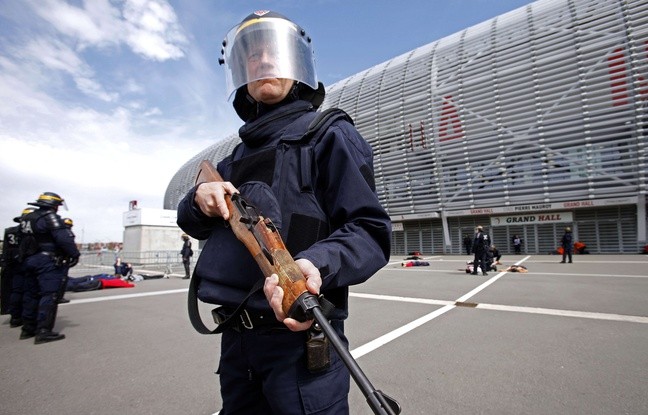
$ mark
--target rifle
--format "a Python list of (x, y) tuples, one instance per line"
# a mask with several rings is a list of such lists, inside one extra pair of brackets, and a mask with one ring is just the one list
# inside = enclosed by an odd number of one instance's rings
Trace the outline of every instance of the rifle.
[[(300, 321), (314, 319), (335, 349), (365, 397), (368, 404), (376, 415), (399, 415), (402, 409), (397, 401), (380, 391), (376, 390), (345, 346), (325, 316), (317, 296), (307, 291), (305, 278), (287, 249), (277, 229), (269, 218), (264, 218), (239, 194), (233, 195), (225, 195), (225, 199), (230, 215), (228, 222), (236, 237), (243, 243), (254, 258), (266, 278), (275, 273), (279, 278), (279, 285), (284, 291), (282, 308), (286, 315)], [(195, 184), (207, 182), (224, 181), (210, 160), (203, 160), (200, 164)]]

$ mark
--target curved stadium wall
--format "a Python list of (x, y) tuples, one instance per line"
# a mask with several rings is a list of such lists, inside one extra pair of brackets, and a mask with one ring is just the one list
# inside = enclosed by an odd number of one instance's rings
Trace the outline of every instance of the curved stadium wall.
[[(380, 199), (395, 223), (402, 224), (394, 234), (394, 254), (415, 250), (431, 253), (461, 253), (463, 234), (471, 234), (476, 224), (490, 225), (493, 214), (515, 212), (516, 207), (532, 211), (565, 209), (573, 213), (570, 225), (593, 252), (636, 252), (645, 240), (646, 144), (645, 124), (648, 101), (648, 3), (643, 1), (577, 0), (541, 0), (419, 48), (329, 86), (323, 108), (338, 106), (350, 114), (362, 135), (373, 146), (377, 188)], [(553, 248), (566, 223), (551, 223), (490, 228), (494, 241), (507, 253), (511, 235), (522, 234), (526, 252), (545, 253)], [(193, 184), (199, 162), (206, 158), (216, 162), (228, 155), (239, 140), (235, 134), (211, 146), (187, 162), (172, 179), (165, 195), (165, 209), (174, 209)]]

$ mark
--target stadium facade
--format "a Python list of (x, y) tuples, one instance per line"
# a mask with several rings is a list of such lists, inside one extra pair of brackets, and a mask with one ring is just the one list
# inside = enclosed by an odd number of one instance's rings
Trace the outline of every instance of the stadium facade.
[[(359, 131), (373, 147), (378, 195), (393, 220), (393, 255), (416, 250), (426, 253), (462, 253), (462, 237), (473, 234), (475, 225), (482, 224), (502, 252), (512, 252), (511, 239), (516, 234), (524, 240), (523, 253), (546, 253), (554, 251), (566, 225), (573, 228), (575, 239), (584, 242), (591, 253), (638, 253), (646, 242), (646, 122), (648, 118), (648, 2), (640, 0), (540, 0), (419, 48), (329, 86), (323, 108), (340, 107), (352, 116)], [(173, 209), (192, 186), (201, 159), (218, 161), (227, 155), (240, 140), (235, 134), (202, 151), (186, 163), (173, 177), (165, 193), (164, 208)]]

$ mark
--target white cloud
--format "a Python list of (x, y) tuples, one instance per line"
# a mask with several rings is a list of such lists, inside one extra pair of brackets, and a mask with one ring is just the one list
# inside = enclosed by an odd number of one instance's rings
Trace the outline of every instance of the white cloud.
[(172, 59), (178, 59), (184, 56), (182, 46), (186, 44), (187, 40), (177, 21), (175, 13), (169, 4), (164, 1), (138, 0), (126, 0), (123, 13), (128, 31), (126, 41), (135, 52), (149, 58), (161, 61)]
[(14, 53), (23, 59), (28, 59), (42, 63), (47, 68), (51, 70), (59, 70), (74, 75), (90, 74), (92, 71), (89, 66), (83, 62), (77, 54), (66, 44), (60, 41), (54, 39), (41, 37), (30, 41), (18, 50), (14, 50)]
[(95, 0), (84, 2), (85, 8), (76, 7), (63, 0), (31, 0), (30, 4), (39, 16), (50, 23), (61, 33), (78, 40), (81, 46), (91, 45), (98, 46), (112, 44), (119, 41), (122, 30), (122, 23), (119, 18), (120, 12), (107, 0)]
[(161, 207), (164, 193), (172, 176), (198, 149), (206, 147), (210, 142), (204, 141), (188, 146), (172, 142), (166, 137), (140, 137), (132, 132), (130, 112), (122, 108), (107, 115), (90, 110), (75, 108), (65, 111), (61, 108), (54, 108), (52, 116), (43, 121), (50, 126), (48, 133), (39, 129), (42, 136), (37, 140), (24, 138), (37, 132), (30, 129), (12, 132), (0, 130), (0, 173), (2, 186), (6, 200), (0, 207), (2, 218), (13, 218), (27, 203), (36, 199), (41, 192), (54, 191), (66, 199), (72, 212), (60, 215), (73, 214), (76, 229), (84, 228), (88, 238), (116, 240), (122, 240), (121, 215), (127, 208), (129, 201), (135, 199), (144, 207)]
[(184, 58), (183, 48), (187, 42), (186, 36), (177, 21), (177, 17), (172, 7), (165, 0), (124, 0), (122, 10), (107, 0), (84, 1), (82, 7), (77, 7), (62, 0), (34, 0), (30, 3), (39, 16), (51, 24), (59, 33), (78, 41), (80, 51), (91, 46), (97, 47), (118, 46), (124, 43), (135, 53), (148, 59), (161, 61)]
[(119, 97), (117, 93), (110, 93), (106, 92), (100, 84), (94, 80), (89, 78), (81, 77), (75, 77), (75, 82), (79, 90), (86, 94), (97, 98), (103, 101), (109, 102), (116, 101)]
[(55, 39), (41, 37), (30, 41), (23, 47), (14, 49), (14, 54), (19, 58), (23, 60), (27, 60), (43, 66), (43, 70), (49, 72), (42, 76), (51, 79), (51, 70), (60, 71), (71, 76), (79, 90), (88, 95), (107, 102), (118, 100), (118, 94), (107, 92), (100, 83), (95, 80), (95, 74), (93, 69), (71, 48), (63, 42)]
[[(215, 78), (206, 63), (196, 68), (200, 51), (191, 51), (174, 11), (165, 1), (97, 0), (70, 3), (60, 0), (27, 0), (36, 13), (8, 37), (0, 31), (0, 181), (3, 196), (0, 205), (0, 219), (9, 227), (13, 218), (42, 192), (53, 191), (65, 198), (71, 210), (60, 215), (74, 218), (76, 235), (85, 242), (122, 240), (122, 213), (127, 210), (129, 200), (138, 200), (141, 207), (161, 208), (164, 194), (171, 178), (186, 161), (224, 135), (220, 129), (238, 124), (229, 104), (212, 102), (210, 92)], [(177, 58), (178, 74), (169, 75), (161, 61)], [(224, 123), (216, 123), (224, 107), (229, 110)], [(137, 56), (121, 53), (127, 47)]]

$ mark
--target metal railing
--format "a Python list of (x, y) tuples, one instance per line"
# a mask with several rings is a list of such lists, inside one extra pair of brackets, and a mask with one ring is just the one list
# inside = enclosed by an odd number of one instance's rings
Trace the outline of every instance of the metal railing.
[[(77, 276), (103, 274), (114, 274), (114, 267), (117, 257), (121, 258), (122, 262), (131, 263), (134, 273), (151, 274), (162, 273), (166, 276), (174, 274), (180, 275), (184, 275), (184, 269), (181, 258), (177, 250), (170, 251), (117, 252), (111, 251), (82, 251), (78, 264), (70, 270), (70, 275)], [(191, 266), (193, 267), (201, 251), (194, 251)]]

